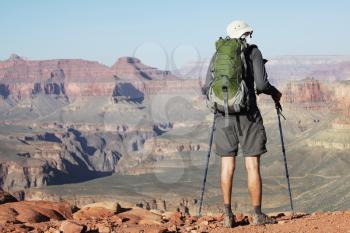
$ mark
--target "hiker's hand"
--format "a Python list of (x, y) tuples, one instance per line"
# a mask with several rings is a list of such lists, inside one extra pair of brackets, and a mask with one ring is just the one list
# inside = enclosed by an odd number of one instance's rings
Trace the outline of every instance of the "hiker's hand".
[(281, 92), (279, 92), (276, 88), (275, 91), (273, 95), (272, 94), (272, 99), (274, 100), (276, 108), (280, 110), (278, 111), (282, 111), (282, 107), (280, 103), (281, 96), (282, 96)]
[(276, 104), (278, 103), (280, 105), (279, 103), (281, 99), (282, 95), (281, 91), (280, 93), (276, 88), (273, 94), (272, 93), (272, 98)]
[(281, 102), (275, 102), (275, 105), (276, 109), (277, 109), (281, 112), (282, 111), (282, 107), (280, 103)]

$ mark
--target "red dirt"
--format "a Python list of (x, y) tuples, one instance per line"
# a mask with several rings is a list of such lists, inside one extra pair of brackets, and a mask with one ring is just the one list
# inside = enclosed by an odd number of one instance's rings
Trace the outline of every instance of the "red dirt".
[(116, 213), (100, 207), (92, 207), (76, 212), (72, 216), (70, 206), (65, 202), (26, 201), (22, 202), (8, 203), (0, 205), (0, 233), (15, 232), (63, 232), (67, 233), (72, 232), (138, 232), (150, 233), (173, 232), (188, 232), (192, 233), (207, 232), (211, 232), (226, 233), (231, 232), (244, 233), (253, 232), (262, 233), (297, 232), (314, 233), (318, 232), (337, 233), (350, 233), (350, 211), (322, 212), (314, 213), (310, 215), (301, 213), (295, 214), (293, 218), (287, 213), (281, 213), (276, 215), (279, 224), (260, 226), (249, 225), (250, 217), (240, 213), (236, 213), (237, 222), (236, 227), (229, 229), (222, 226), (223, 215), (198, 217), (190, 216), (185, 216), (179, 212), (168, 212), (162, 213), (159, 211), (153, 212), (138, 208), (123, 209), (121, 213)]
[(235, 228), (231, 229), (223, 229), (221, 228), (210, 231), (211, 232), (217, 232), (224, 233), (229, 232), (246, 233), (250, 232), (263, 233), (281, 233), (294, 232), (303, 233), (301, 232), (310, 233), (318, 233), (322, 232), (327, 233), (350, 233), (350, 211), (343, 212), (339, 211), (334, 212), (316, 213), (310, 215), (306, 215), (299, 218), (291, 219), (284, 218), (279, 219), (278, 224), (261, 226), (239, 226)]

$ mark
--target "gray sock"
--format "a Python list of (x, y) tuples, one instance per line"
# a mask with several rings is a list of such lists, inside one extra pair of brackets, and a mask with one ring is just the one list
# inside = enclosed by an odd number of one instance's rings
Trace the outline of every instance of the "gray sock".
[(224, 210), (226, 215), (228, 216), (232, 216), (233, 215), (231, 207), (231, 204), (224, 204)]
[(261, 209), (261, 205), (257, 205), (259, 206), (254, 206), (254, 213), (258, 215), (262, 214)]

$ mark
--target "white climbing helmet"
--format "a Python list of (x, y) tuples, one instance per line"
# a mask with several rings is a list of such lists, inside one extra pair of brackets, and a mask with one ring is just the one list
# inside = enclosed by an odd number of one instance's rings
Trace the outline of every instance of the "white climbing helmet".
[(227, 33), (230, 38), (239, 38), (244, 34), (248, 32), (253, 32), (253, 29), (245, 22), (241, 20), (237, 20), (232, 22), (227, 26)]

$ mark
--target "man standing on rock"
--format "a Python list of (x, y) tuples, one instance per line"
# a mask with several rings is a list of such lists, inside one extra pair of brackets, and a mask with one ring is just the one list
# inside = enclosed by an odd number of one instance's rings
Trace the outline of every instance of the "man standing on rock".
[[(257, 106), (255, 90), (257, 94), (263, 93), (271, 96), (275, 103), (279, 105), (281, 94), (276, 88), (269, 83), (265, 67), (265, 62), (260, 51), (257, 46), (248, 44), (248, 40), (250, 39), (253, 32), (252, 28), (246, 23), (242, 21), (234, 21), (227, 26), (228, 37), (225, 39), (220, 38), (216, 44), (216, 51), (210, 63), (205, 84), (201, 91), (213, 102), (217, 103), (213, 104), (215, 111), (215, 125), (214, 140), (216, 148), (216, 152), (221, 158), (221, 187), (223, 195), (225, 215), (224, 225), (227, 227), (234, 227), (234, 216), (231, 209), (231, 198), (233, 177), (238, 149), (238, 143), (240, 146), (244, 157), (248, 180), (248, 188), (250, 193), (252, 206), (254, 210), (253, 215), (253, 224), (269, 224), (276, 223), (275, 219), (269, 217), (261, 211), (262, 193), (262, 185), (260, 171), (260, 156), (266, 152), (266, 145), (267, 139), (262, 117)], [(230, 114), (230, 108), (229, 91), (227, 91), (231, 81), (229, 75), (237, 71), (234, 70), (228, 71), (226, 75), (221, 75), (220, 79), (214, 75), (225, 73), (225, 71), (219, 70), (227, 68), (227, 63), (233, 66), (237, 66), (233, 69), (242, 69), (242, 73), (241, 77), (244, 82), (239, 88), (244, 89), (240, 104), (231, 108), (234, 113)], [(241, 51), (241, 61), (228, 61), (235, 55), (228, 54), (224, 55), (220, 54), (229, 51), (230, 47), (235, 49), (230, 51)], [(216, 90), (223, 91), (223, 95), (217, 94), (217, 97), (211, 97)], [(220, 100), (222, 96), (227, 99)], [(221, 85), (218, 90), (216, 85)], [(237, 42), (239, 46), (234, 47)], [(223, 107), (219, 108), (220, 103)]]

